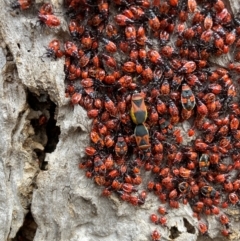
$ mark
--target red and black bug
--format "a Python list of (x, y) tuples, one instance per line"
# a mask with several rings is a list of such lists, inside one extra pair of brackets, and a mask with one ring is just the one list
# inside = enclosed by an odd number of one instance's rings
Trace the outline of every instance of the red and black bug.
[(30, 8), (32, 4), (32, 0), (17, 0), (11, 4), (11, 8), (14, 9), (26, 10), (26, 9)]
[(60, 58), (64, 55), (63, 51), (60, 48), (60, 41), (56, 39), (55, 39), (51, 41), (46, 49), (47, 51), (43, 56), (45, 55), (46, 57), (55, 59)]
[(188, 85), (187, 84), (183, 84), (182, 87), (181, 97), (181, 101), (183, 108), (189, 111), (193, 109), (195, 106), (195, 97), (192, 91)]

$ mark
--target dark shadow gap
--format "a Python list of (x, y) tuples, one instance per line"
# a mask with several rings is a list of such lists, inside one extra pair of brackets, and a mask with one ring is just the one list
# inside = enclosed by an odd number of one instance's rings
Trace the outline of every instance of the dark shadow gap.
[(36, 233), (37, 227), (38, 227), (36, 223), (33, 218), (32, 213), (29, 211), (25, 217), (24, 221), (22, 226), (17, 233), (15, 239), (14, 237), (13, 241), (33, 241)]
[[(59, 141), (60, 129), (56, 124), (56, 120), (54, 119), (56, 108), (56, 104), (50, 100), (49, 95), (44, 91), (39, 97), (35, 94), (28, 90), (28, 94), (27, 101), (31, 109), (35, 111), (40, 111), (41, 115), (37, 118), (31, 119), (31, 125), (33, 126), (37, 142), (41, 143), (44, 147), (44, 151), (38, 150), (40, 149), (35, 150), (39, 160), (41, 170), (46, 170), (47, 164), (45, 160), (46, 153), (50, 153), (55, 150), (58, 142)], [(47, 136), (47, 143), (44, 142), (44, 136)]]
[(195, 234), (196, 231), (193, 225), (192, 226), (186, 218), (183, 218), (184, 224), (184, 225), (186, 228), (188, 233)]
[(179, 237), (180, 233), (177, 227), (173, 226), (175, 227), (171, 227), (170, 231), (170, 235), (169, 238), (173, 239), (177, 239), (175, 238)]
[(9, 61), (13, 61), (14, 60), (11, 50), (10, 49), (6, 44), (6, 60)]

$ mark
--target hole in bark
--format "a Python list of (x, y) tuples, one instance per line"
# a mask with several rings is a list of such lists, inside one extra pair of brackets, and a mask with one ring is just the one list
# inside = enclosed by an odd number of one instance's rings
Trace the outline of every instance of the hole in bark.
[(173, 226), (175, 227), (171, 227), (170, 231), (170, 235), (169, 238), (174, 239), (178, 237), (179, 237), (180, 233), (177, 228), (178, 227)]
[(13, 61), (13, 56), (8, 46), (6, 46), (6, 57), (7, 61)]
[(183, 218), (184, 224), (186, 228), (188, 233), (195, 234), (195, 230), (194, 226), (190, 224), (188, 220), (185, 218)]
[(27, 52), (31, 52), (31, 50), (27, 50)]
[(23, 225), (19, 230), (16, 235), (16, 237), (12, 240), (14, 241), (18, 241), (22, 240), (27, 241), (33, 241), (34, 239), (35, 234), (37, 229), (37, 225), (32, 216), (31, 212), (29, 212), (25, 217), (23, 224)]
[(38, 156), (40, 168), (42, 170), (46, 170), (47, 166), (47, 162), (45, 162), (45, 157), (46, 153), (50, 153), (54, 151), (59, 140), (60, 128), (56, 125), (56, 121), (54, 117), (55, 116), (56, 104), (50, 100), (49, 95), (45, 92), (38, 96), (28, 90), (28, 94), (27, 101), (30, 107), (35, 113), (31, 120), (31, 124), (34, 129), (35, 134), (33, 138), (35, 142), (41, 143), (43, 147), (44, 145), (44, 150), (36, 149), (35, 150), (36, 155)]
[(21, 47), (19, 43), (17, 43), (18, 48), (20, 49)]

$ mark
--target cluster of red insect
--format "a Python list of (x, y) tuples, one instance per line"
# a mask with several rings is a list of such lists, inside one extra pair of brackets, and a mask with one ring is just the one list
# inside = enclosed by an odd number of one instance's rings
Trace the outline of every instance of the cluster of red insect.
[[(85, 150), (87, 157), (80, 165), (80, 169), (86, 169), (86, 176), (93, 179), (97, 185), (104, 187), (102, 194), (107, 197), (113, 193), (135, 206), (144, 204), (148, 191), (157, 195), (162, 203), (167, 203), (172, 208), (179, 208), (179, 203), (189, 203), (199, 221), (199, 231), (205, 235), (208, 230), (207, 223), (201, 220), (206, 215), (215, 215), (223, 226), (222, 234), (227, 237), (231, 232), (228, 218), (221, 210), (231, 205), (239, 205), (240, 185), (240, 136), (239, 121), (240, 109), (236, 94), (234, 77), (240, 70), (240, 66), (234, 62), (240, 61), (240, 19), (231, 15), (222, 0), (112, 0), (65, 0), (65, 6), (71, 40), (65, 42), (62, 51), (60, 41), (55, 39), (48, 46), (46, 56), (56, 59), (65, 56), (64, 70), (66, 74), (66, 97), (70, 98), (72, 105), (81, 105), (87, 112), (88, 117), (93, 119), (92, 127), (90, 135), (91, 143)], [(60, 26), (60, 21), (53, 13), (52, 5), (46, 3), (39, 9), (38, 18), (41, 24), (51, 27)], [(216, 58), (229, 53), (234, 57), (229, 66), (215, 67), (208, 61), (211, 56)], [(166, 212), (161, 206), (158, 210), (162, 217), (152, 214), (150, 218), (152, 222), (163, 225), (167, 224)], [(184, 142), (180, 125), (187, 122), (192, 126), (187, 132), (192, 141)], [(31, 0), (19, 0), (11, 7), (23, 10), (30, 7)], [(144, 191), (140, 188), (145, 171), (153, 173)], [(158, 241), (161, 236), (156, 229), (152, 234), (152, 240)]]

